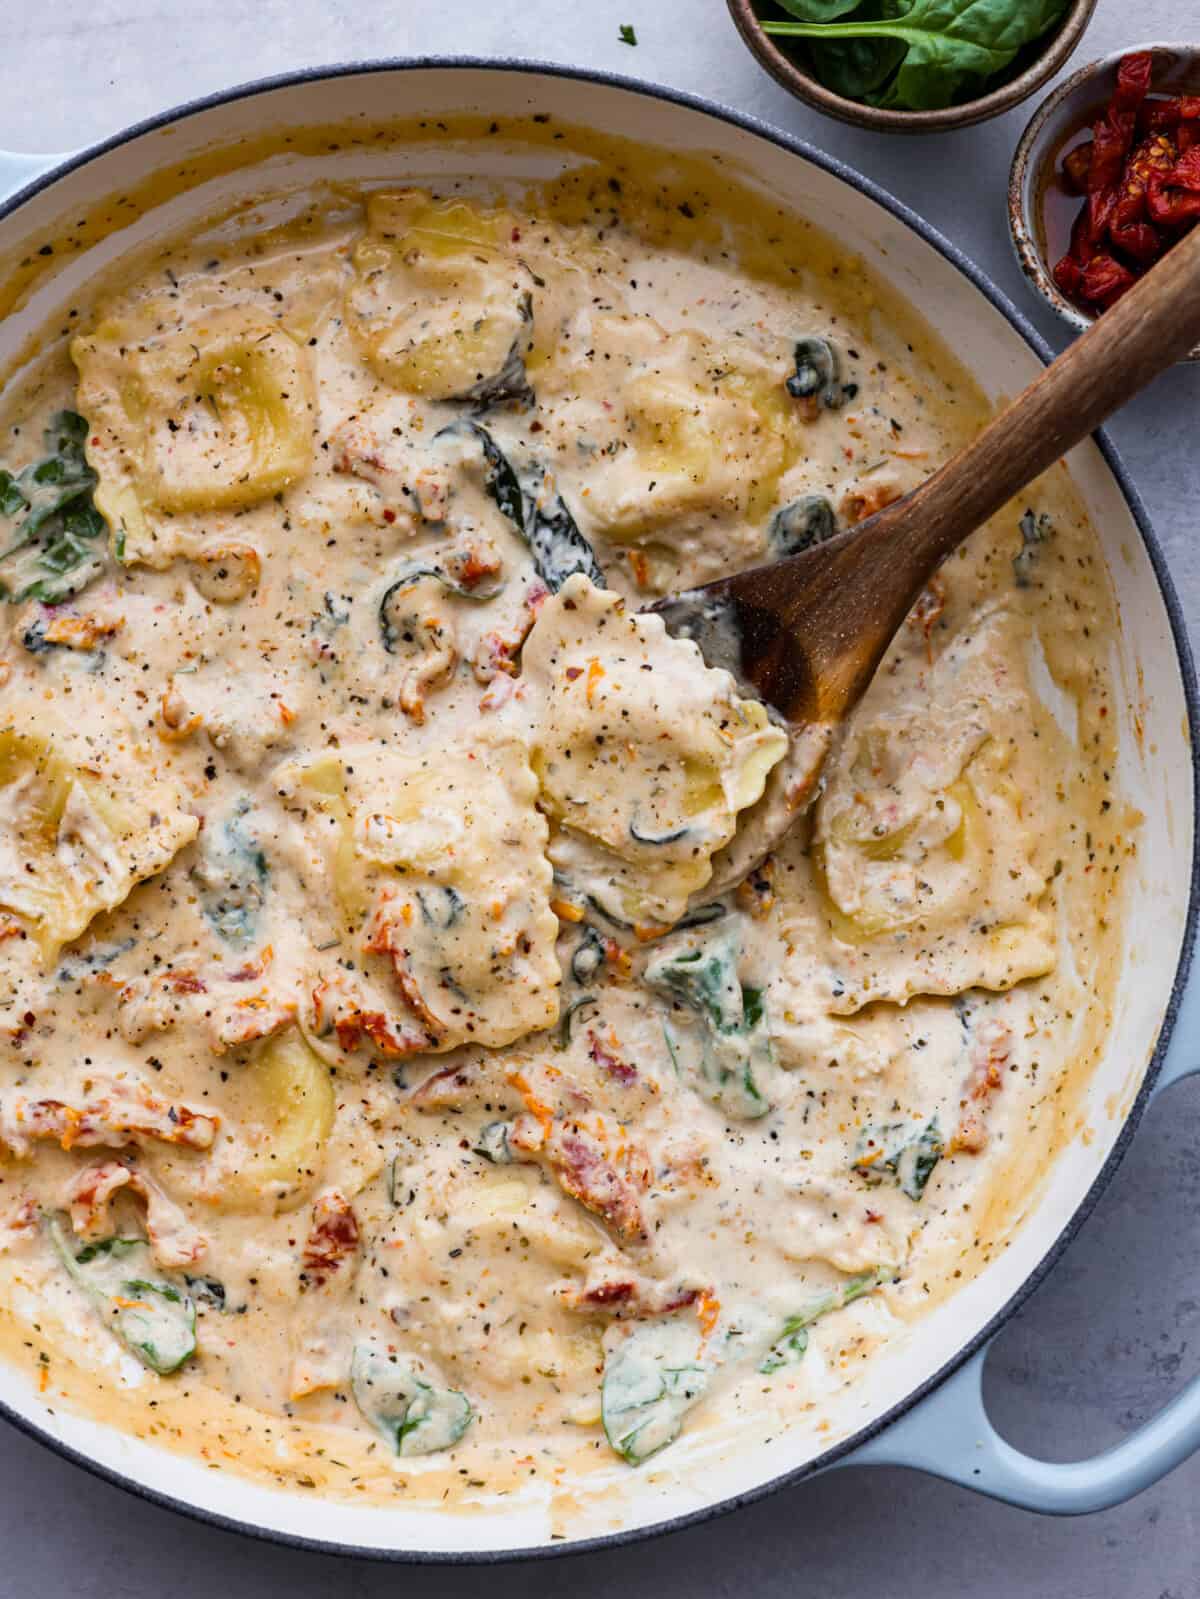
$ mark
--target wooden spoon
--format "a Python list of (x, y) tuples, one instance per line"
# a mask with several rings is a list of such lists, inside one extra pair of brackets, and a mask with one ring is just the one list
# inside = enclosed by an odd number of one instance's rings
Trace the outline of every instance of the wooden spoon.
[[(857, 703), (914, 603), (942, 562), (980, 525), (1154, 378), (1200, 342), (1200, 229), (1198, 225), (965, 447), (915, 490), (852, 528), (809, 550), (661, 601), (653, 607), (673, 634), (693, 638), (710, 664), (727, 667), (747, 689), (780, 712), (795, 732), (834, 728)], [(811, 793), (829, 739), (808, 739), (811, 769), (806, 782), (791, 773), (790, 790), (800, 802)]]

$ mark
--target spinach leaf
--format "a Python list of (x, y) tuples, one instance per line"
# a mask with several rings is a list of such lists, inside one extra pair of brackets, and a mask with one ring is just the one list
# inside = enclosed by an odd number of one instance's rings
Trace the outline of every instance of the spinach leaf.
[(563, 1006), (559, 1021), (556, 1048), (560, 1052), (569, 1049), (575, 1020), (586, 1009), (596, 1007), (599, 1003), (595, 995), (585, 994), (574, 999)]
[(245, 794), (239, 798), (221, 823), (203, 834), (200, 857), (190, 874), (200, 891), (202, 910), (221, 939), (232, 945), (247, 945), (255, 939), (270, 874), (268, 863), (249, 818), (253, 806)]
[[(698, 1091), (728, 1117), (754, 1120), (772, 1109), (758, 1082), (758, 1073), (774, 1059), (761, 989), (742, 986), (736, 969), (740, 948), (736, 934), (727, 933), (700, 947), (679, 953), (670, 950), (648, 964), (643, 977), (648, 986), (675, 999), (694, 1014), (691, 1080)], [(664, 1039), (677, 1070), (685, 1057), (684, 1036), (664, 1020)]]
[(501, 1119), (485, 1124), (472, 1148), (474, 1152), (493, 1164), (512, 1164), (513, 1157), (508, 1142), (510, 1123)]
[(108, 527), (92, 500), (97, 477), (87, 462), (84, 447), (88, 429), (87, 420), (73, 411), (61, 411), (51, 418), (43, 436), (48, 455), (15, 474), (0, 469), (0, 517), (17, 523), (9, 539), (0, 549), (0, 599), (58, 601), (79, 592), (103, 570), (105, 559), (103, 539)]
[(395, 654), (400, 632), (392, 616), (392, 602), (395, 596), (412, 588), (423, 579), (432, 578), (450, 593), (460, 598), (478, 603), (485, 603), (498, 595), (504, 586), (504, 580), (491, 584), (480, 584), (470, 589), (459, 584), (443, 567), (428, 561), (414, 559), (404, 563), (382, 595), (378, 610), (380, 632), (384, 648), (389, 653)]
[(578, 529), (573, 516), (543, 469), (536, 466), (531, 475), (524, 533), (536, 568), (551, 592), (557, 592), (567, 578), (581, 572), (597, 587), (603, 587), (604, 579), (591, 546)]
[(882, 51), (869, 65), (866, 57), (855, 65), (852, 97), (876, 105), (909, 110), (939, 109), (980, 93), (985, 83), (1009, 67), (1023, 47), (1039, 39), (1061, 16), (1068, 0), (911, 0), (900, 9), (889, 3), (879, 17), (861, 13), (845, 21), (810, 20), (764, 23), (764, 30), (777, 37), (809, 39), (814, 68), (828, 85), (850, 93), (848, 87), (826, 79), (823, 58), (826, 49), (855, 42), (887, 46), (901, 54), (879, 75), (886, 59)]
[(605, 941), (591, 924), (585, 923), (570, 959), (570, 974), (574, 981), (582, 985), (593, 980), (606, 962), (607, 952)]
[(841, 380), (841, 365), (838, 351), (830, 340), (816, 335), (806, 335), (796, 341), (793, 352), (794, 373), (786, 379), (786, 387), (789, 394), (796, 398), (815, 398), (825, 409), (840, 409), (850, 395)]
[(833, 537), (838, 530), (834, 511), (829, 501), (820, 495), (805, 495), (784, 506), (774, 513), (767, 529), (767, 542), (773, 554), (783, 556), (798, 554)]
[(880, 1182), (885, 1174), (893, 1178), (904, 1193), (916, 1202), (920, 1200), (931, 1175), (945, 1149), (936, 1112), (922, 1127), (909, 1122), (867, 1126), (861, 1132), (852, 1165), (854, 1170), (876, 1182)]
[(619, 41), (630, 46), (637, 46), (638, 42), (636, 34), (635, 27), (631, 24), (623, 24), (619, 26), (618, 35)]
[(135, 947), (136, 941), (132, 936), (124, 940), (94, 947), (90, 951), (74, 953), (61, 960), (54, 974), (55, 983), (67, 983), (78, 982), (110, 966), (123, 954)]
[(1041, 546), (1054, 534), (1054, 525), (1046, 513), (1037, 514), (1031, 509), (1026, 509), (1020, 519), (1019, 525), (1022, 541), (1022, 547), (1013, 558), (1012, 565), (1017, 588), (1033, 587), (1033, 574)]
[(434, 442), (450, 439), (466, 441), (475, 445), (481, 453), (484, 469), (484, 489), (493, 502), (524, 537), (525, 527), (524, 497), (518, 479), (507, 458), (497, 445), (488, 431), (476, 422), (463, 419), (451, 423), (439, 430), (434, 437)]
[(228, 1309), (226, 1289), (220, 1280), (210, 1277), (185, 1274), (184, 1280), (195, 1302), (217, 1311), (224, 1312)]
[(868, 1272), (850, 1278), (839, 1288), (815, 1300), (802, 1310), (787, 1319), (780, 1333), (757, 1367), (762, 1374), (770, 1374), (784, 1366), (798, 1363), (806, 1352), (809, 1340), (808, 1329), (815, 1321), (832, 1311), (847, 1305), (876, 1287), (892, 1274), (886, 1268), (876, 1268)]
[(451, 1447), (462, 1438), (475, 1414), (467, 1397), (457, 1390), (437, 1387), (420, 1376), (415, 1364), (405, 1357), (388, 1353), (387, 1348), (373, 1339), (355, 1346), (351, 1364), (351, 1384), (354, 1398), (365, 1419), (393, 1446), (398, 1455), (408, 1457), (431, 1453)]
[(825, 23), (832, 22), (854, 10), (861, 0), (775, 0), (779, 7), (798, 20)]
[[(468, 388), (450, 397), (456, 401), (469, 401), (474, 403), (477, 412), (481, 413), (496, 405), (510, 401), (524, 407), (534, 403), (534, 393), (527, 379), (523, 347), (528, 345), (527, 335), (519, 335), (512, 342), (502, 365), (498, 371), (480, 378)], [(532, 325), (533, 317), (532, 294), (526, 291), (518, 299), (518, 309), (522, 322)]]
[(482, 425), (465, 419), (447, 425), (435, 435), (435, 441), (449, 438), (469, 441), (479, 449), (484, 466), (484, 490), (528, 546), (537, 572), (552, 592), (557, 592), (566, 578), (580, 571), (598, 586), (603, 586), (603, 576), (591, 547), (578, 528), (571, 513), (542, 467), (534, 464), (523, 485), (505, 454)]
[(177, 1284), (156, 1271), (148, 1244), (140, 1238), (110, 1238), (75, 1251), (57, 1218), (47, 1224), (51, 1241), (69, 1276), (87, 1295), (110, 1330), (145, 1365), (162, 1376), (173, 1373), (195, 1353), (195, 1305), (183, 1284)]
[(465, 911), (466, 905), (462, 895), (449, 885), (427, 884), (415, 890), (423, 923), (437, 931), (447, 931), (455, 925)]
[(641, 1324), (606, 1358), (601, 1393), (602, 1424), (609, 1443), (616, 1453), (631, 1464), (641, 1464), (672, 1442), (679, 1434), (685, 1412), (702, 1397), (709, 1381), (709, 1368), (701, 1353), (699, 1332), (694, 1320), (677, 1318)]

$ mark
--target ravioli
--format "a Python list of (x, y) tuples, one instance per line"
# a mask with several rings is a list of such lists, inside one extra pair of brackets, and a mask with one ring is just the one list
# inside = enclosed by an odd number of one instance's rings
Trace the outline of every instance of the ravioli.
[(368, 361), (380, 378), (399, 389), (435, 400), (516, 398), (525, 394), (524, 359), (532, 347), (533, 276), (512, 246), (515, 218), (504, 210), (462, 198), (436, 200), (424, 190), (372, 194), (367, 203), (367, 229), (353, 251), (355, 277), (346, 297), (347, 316)]
[(1013, 730), (1033, 725), (1033, 702), (1019, 666), (1024, 623), (1001, 612), (951, 643), (929, 674), (928, 699), (921, 707), (856, 718), (828, 770), (817, 816), (813, 851), (825, 917), (837, 950), (832, 961), (839, 979), (832, 1009), (844, 1013), (876, 1000), (905, 1001), (916, 993), (954, 995), (975, 987), (1001, 991), (1053, 969), (1057, 956), (1055, 918), (1048, 891), (1052, 864), (1040, 849), (1029, 760)]
[(46, 965), (54, 961), (62, 947), (77, 938), (96, 916), (121, 904), (138, 883), (158, 873), (198, 834), (199, 821), (183, 810), (181, 793), (155, 774), (148, 759), (127, 746), (118, 778), (74, 763), (54, 737), (9, 725), (0, 729), (0, 907), (16, 916), (39, 946)]
[[(791, 456), (800, 450), (803, 434), (797, 402), (787, 394), (785, 362), (760, 352), (748, 339), (737, 349), (719, 348), (699, 330), (668, 330), (654, 319), (584, 311), (571, 326), (560, 364), (539, 377), (539, 389), (562, 406), (556, 423), (563, 434), (594, 440), (597, 446), (587, 478), (586, 516), (589, 528), (617, 544), (676, 546), (684, 541), (701, 542), (713, 521), (732, 515), (736, 527), (726, 528), (725, 561), (733, 553), (727, 540), (732, 530), (739, 555), (764, 546), (762, 525), (776, 501), (777, 486)], [(599, 396), (593, 394), (587, 378), (598, 370), (605, 378)]]
[(554, 948), (558, 925), (550, 906), (551, 870), (544, 856), (547, 828), (534, 803), (538, 790), (521, 744), (499, 737), (423, 758), (372, 746), (349, 748), (295, 770), (290, 779), (296, 800), (309, 805), (349, 935), (386, 973), (396, 1009), (407, 1013), (423, 1033), (425, 1047), (439, 1052), (468, 1041), (496, 1046), (551, 1025), (557, 1018), (559, 970)]
[(87, 456), (100, 481), (94, 499), (112, 529), (118, 560), (164, 566), (185, 546), (187, 527), (171, 523), (178, 514), (248, 507), (283, 491), (307, 473), (312, 461), (315, 406), (311, 369), (304, 350), (279, 323), (248, 307), (228, 305), (182, 322), (169, 306), (152, 300), (72, 341), (71, 352), (79, 372), (78, 401), (90, 421)]
[(627, 924), (673, 924), (711, 875), (713, 854), (732, 839), (739, 813), (760, 798), (769, 771), (786, 754), (788, 739), (759, 702), (740, 699), (728, 674), (706, 667), (694, 643), (672, 639), (657, 616), (630, 614), (619, 596), (575, 575), (541, 608), (523, 651), (523, 672), (533, 723), (530, 735), (542, 804), (554, 823), (549, 856), (569, 888), (595, 901), (612, 917)]

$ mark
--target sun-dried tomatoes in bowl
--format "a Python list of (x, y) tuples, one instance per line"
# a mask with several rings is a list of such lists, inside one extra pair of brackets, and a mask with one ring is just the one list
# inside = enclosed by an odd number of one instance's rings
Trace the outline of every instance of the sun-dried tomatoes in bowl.
[(1128, 48), (1083, 68), (1055, 90), (1035, 113), (1017, 147), (1009, 181), (1009, 222), (1018, 261), (1033, 286), (1074, 328), (1085, 328), (1200, 219), (1200, 46), (1156, 43)]

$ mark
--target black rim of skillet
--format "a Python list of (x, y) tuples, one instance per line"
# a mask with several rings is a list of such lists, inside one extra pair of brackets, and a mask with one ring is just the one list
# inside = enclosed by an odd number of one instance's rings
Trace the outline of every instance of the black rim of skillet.
[[(393, 1549), (305, 1537), (229, 1517), (182, 1500), (98, 1462), (0, 1402), (0, 1417), (65, 1459), (118, 1488), (211, 1526), (284, 1546), (340, 1557), (418, 1565), (495, 1565), (575, 1555), (616, 1548), (704, 1523), (821, 1473), (888, 1429), (987, 1345), (1054, 1268), (1111, 1181), (1141, 1121), (1174, 1028), (1192, 958), (1200, 898), (1200, 855), (1194, 843), (1185, 929), (1178, 964), (1159, 1036), (1139, 1092), (1098, 1175), (1039, 1263), (1007, 1302), (933, 1375), (857, 1433), (804, 1464), (745, 1491), (650, 1525), (585, 1539), (487, 1551)], [(439, 70), (504, 73), (538, 77), (584, 81), (683, 107), (741, 129), (807, 161), (862, 192), (911, 229), (956, 267), (1024, 339), (1044, 363), (1052, 359), (1052, 349), (1024, 315), (956, 245), (872, 180), (805, 141), (717, 101), (619, 74), (513, 58), (414, 56), (330, 65), (267, 77), (198, 98), (141, 121), (67, 159), (17, 191), (0, 206), (0, 224), (65, 175), (143, 135), (232, 102), (323, 80), (375, 73)], [(1093, 436), (1135, 521), (1167, 611), (1185, 699), (1192, 751), (1200, 735), (1200, 701), (1185, 620), (1164, 556), (1139, 495), (1109, 439), (1101, 429)], [(1200, 763), (1193, 757), (1193, 813), (1200, 819)]]

